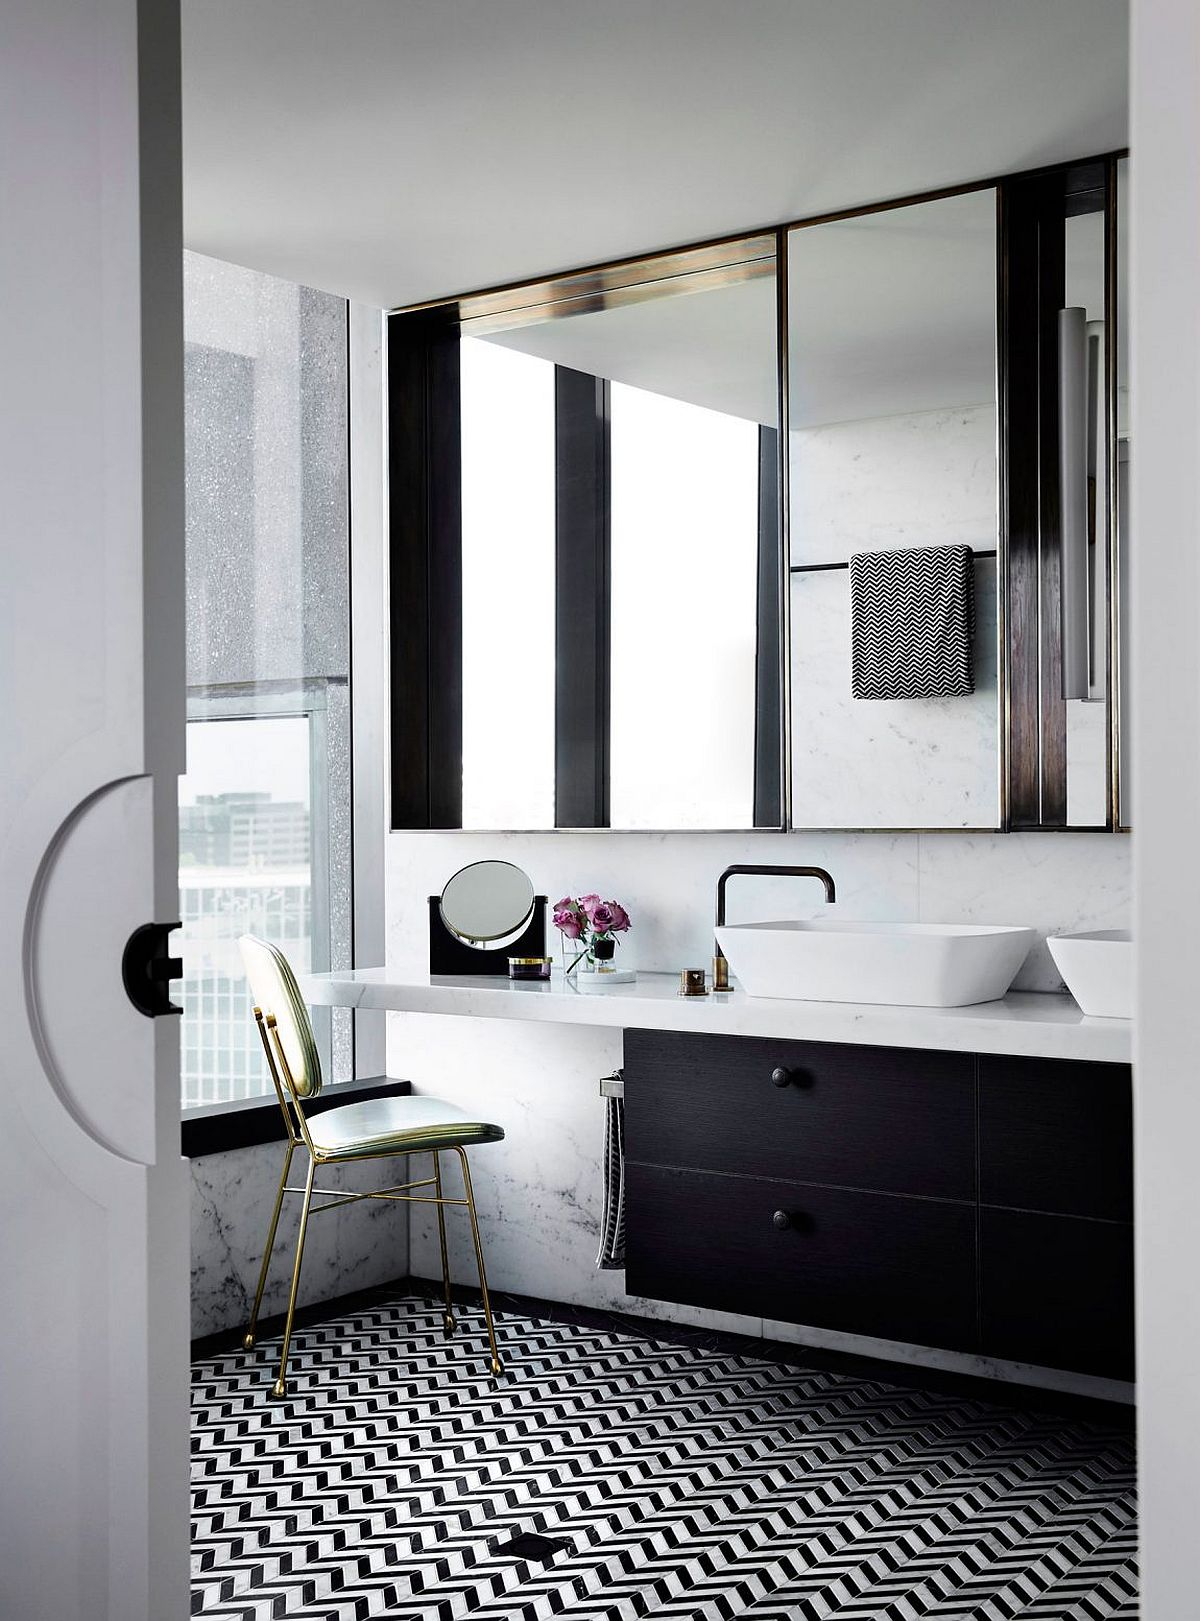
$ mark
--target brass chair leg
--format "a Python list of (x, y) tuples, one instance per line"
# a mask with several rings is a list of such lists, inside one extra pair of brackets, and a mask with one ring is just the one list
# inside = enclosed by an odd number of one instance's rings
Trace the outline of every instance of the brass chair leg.
[(282, 1346), (279, 1376), (273, 1388), (273, 1395), (281, 1398), (286, 1395), (286, 1369), (305, 1243), (306, 1232), (317, 1162), (310, 1156), (299, 1226), (287, 1315)]
[[(453, 1334), (456, 1325), (453, 1309), (452, 1295), (447, 1246), (445, 1212), (444, 1206), (440, 1202), (436, 1205), (439, 1235), (443, 1283), (445, 1301), (444, 1332), (447, 1336)], [(436, 1198), (440, 1201), (442, 1197), (442, 1184), (439, 1153), (436, 1149), (433, 1153), (435, 1192)]]
[(463, 1148), (457, 1146), (456, 1151), (460, 1157), (468, 1212), (470, 1220), (483, 1306), (491, 1352), (491, 1371), (493, 1376), (498, 1377), (504, 1372), (498, 1349), (487, 1283), (483, 1251), (480, 1237), (469, 1167), (466, 1153)]
[(271, 1219), (248, 1330), (243, 1339), (243, 1348), (248, 1350), (254, 1347), (257, 1323), (277, 1231), (278, 1222), (281, 1211), (286, 1182), (295, 1148), (295, 1142), (289, 1140)]

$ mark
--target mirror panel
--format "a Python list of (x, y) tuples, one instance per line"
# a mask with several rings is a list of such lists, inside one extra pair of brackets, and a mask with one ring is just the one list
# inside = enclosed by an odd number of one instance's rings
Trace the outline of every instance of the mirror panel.
[[(579, 272), (389, 316), (388, 356), (391, 492), (393, 826), (398, 828), (551, 829), (1020, 829), (1128, 826), (1128, 667), (1120, 600), (1127, 589), (1128, 362), (1123, 328), (1125, 161), (1105, 157), (1019, 175), (959, 193)], [(786, 243), (786, 289), (778, 288), (776, 252)]]
[(1112, 593), (1115, 432), (1112, 334), (1118, 296), (1114, 271), (1115, 163), (1109, 159), (1075, 164), (1005, 182), (1003, 200), (1006, 299), (1002, 331), (1004, 395), (1004, 470), (1007, 525), (1007, 824), (1014, 829), (1113, 827), (1116, 807), (1113, 722), (1116, 667)]
[[(478, 318), (464, 307), (460, 346), (462, 557), (462, 825), (475, 828), (745, 828), (781, 825), (779, 687), (778, 324), (773, 237), (752, 242), (753, 258), (687, 271), (687, 255), (673, 255), (634, 284), (502, 311), (493, 296)], [(510, 643), (527, 649), (524, 673), (497, 681), (497, 648)]]
[[(792, 821), (796, 827), (909, 828), (995, 828), (1001, 816), (997, 567), (998, 505), (996, 348), (996, 193), (987, 189), (790, 231), (788, 239)], [(850, 558), (854, 555), (966, 544), (975, 554), (974, 692), (958, 697), (863, 699), (852, 696)]]
[[(614, 381), (611, 390), (611, 824), (623, 828), (748, 828), (755, 825), (755, 702), (758, 647), (757, 598), (762, 510), (760, 479), (768, 477), (771, 498), (765, 567), (778, 571), (775, 445), (777, 396), (775, 280), (771, 273), (641, 311), (654, 316), (658, 343), (671, 322), (671, 362), (644, 379), (654, 387)], [(655, 352), (646, 335), (633, 353)], [(764, 442), (768, 442), (769, 471), (763, 475)]]

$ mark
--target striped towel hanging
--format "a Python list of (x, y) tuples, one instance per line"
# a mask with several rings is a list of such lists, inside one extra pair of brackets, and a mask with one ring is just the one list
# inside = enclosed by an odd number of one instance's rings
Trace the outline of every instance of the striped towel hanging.
[(598, 1269), (622, 1269), (625, 1263), (625, 1211), (624, 1194), (625, 1170), (623, 1076), (619, 1070), (600, 1084), (605, 1109), (604, 1182), (604, 1203), (599, 1247), (596, 1264)]
[(975, 623), (974, 556), (969, 545), (954, 545), (851, 555), (850, 562), (852, 693), (855, 699), (917, 699), (967, 695), (975, 691), (973, 659)]

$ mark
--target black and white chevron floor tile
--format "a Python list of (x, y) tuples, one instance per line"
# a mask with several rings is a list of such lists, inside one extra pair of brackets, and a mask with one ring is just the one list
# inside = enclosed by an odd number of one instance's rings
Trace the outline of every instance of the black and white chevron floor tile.
[[(431, 1301), (404, 1299), (300, 1330), (294, 1343), (291, 1399), (269, 1399), (277, 1342), (193, 1364), (193, 1614), (231, 1621), (348, 1621), (377, 1616), (399, 1621), (672, 1618), (778, 1621), (1103, 1621), (1137, 1617), (1133, 1440), (1125, 1430), (713, 1350), (504, 1313), (499, 1322), (509, 1373), (497, 1387), (488, 1382), (481, 1318), (468, 1311), (450, 1340)], [(523, 1532), (562, 1541), (556, 1550), (506, 1551), (504, 1544)]]

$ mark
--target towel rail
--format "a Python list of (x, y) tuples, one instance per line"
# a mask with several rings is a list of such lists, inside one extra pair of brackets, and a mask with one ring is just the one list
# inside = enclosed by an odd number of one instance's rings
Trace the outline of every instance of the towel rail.
[[(792, 564), (788, 570), (792, 574), (829, 571), (849, 568), (849, 560), (824, 563), (808, 564)], [(997, 548), (973, 550), (972, 555), (975, 560), (998, 557)]]

